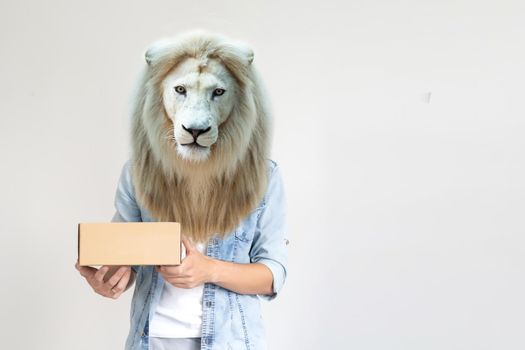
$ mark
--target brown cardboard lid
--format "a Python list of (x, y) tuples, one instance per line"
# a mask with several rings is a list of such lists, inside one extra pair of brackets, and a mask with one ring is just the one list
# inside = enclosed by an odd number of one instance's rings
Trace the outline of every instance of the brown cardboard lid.
[(175, 222), (114, 222), (110, 223), (78, 223), (78, 253), (79, 265), (84, 266), (115, 265), (178, 265), (181, 261), (180, 223)]

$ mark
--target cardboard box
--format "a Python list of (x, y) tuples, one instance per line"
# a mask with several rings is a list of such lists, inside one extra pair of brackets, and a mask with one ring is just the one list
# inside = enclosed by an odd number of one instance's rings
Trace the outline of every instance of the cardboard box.
[(175, 222), (114, 222), (110, 223), (78, 223), (78, 255), (79, 265), (84, 266), (119, 265), (177, 265), (181, 263), (181, 255), (180, 224)]

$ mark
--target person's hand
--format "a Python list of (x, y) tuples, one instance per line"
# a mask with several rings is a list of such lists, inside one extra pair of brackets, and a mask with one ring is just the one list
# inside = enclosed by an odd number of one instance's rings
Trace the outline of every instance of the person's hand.
[(179, 265), (156, 265), (155, 267), (156, 271), (160, 273), (164, 279), (175, 287), (184, 288), (193, 288), (207, 282), (211, 282), (212, 278), (214, 265), (214, 259), (211, 258), (203, 254), (197, 249), (193, 243), (189, 241), (186, 237), (182, 236), (181, 238), (186, 250), (186, 255)]
[[(75, 267), (86, 280), (96, 293), (109, 298), (116, 299), (127, 289), (128, 283), (132, 277), (132, 273), (131, 266), (113, 266), (103, 265), (98, 269), (88, 266), (80, 266), (77, 260)], [(113, 273), (108, 274), (111, 269)]]

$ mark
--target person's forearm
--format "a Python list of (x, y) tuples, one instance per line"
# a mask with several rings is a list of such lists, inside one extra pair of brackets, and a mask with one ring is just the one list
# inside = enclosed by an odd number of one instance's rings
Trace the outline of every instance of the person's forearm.
[(273, 275), (270, 269), (262, 263), (236, 263), (213, 259), (213, 267), (210, 276), (210, 282), (240, 294), (273, 294)]

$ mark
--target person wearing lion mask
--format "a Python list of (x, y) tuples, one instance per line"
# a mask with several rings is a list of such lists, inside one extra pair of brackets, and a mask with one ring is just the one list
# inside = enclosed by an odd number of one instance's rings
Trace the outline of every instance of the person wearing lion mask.
[(183, 260), (180, 265), (148, 266), (124, 266), (109, 268), (76, 267), (98, 294), (115, 299), (135, 283), (130, 316), (130, 330), (126, 340), (125, 350), (154, 349), (266, 349), (265, 331), (260, 310), (260, 300), (272, 300), (279, 294), (287, 276), (288, 238), (286, 226), (286, 202), (279, 165), (269, 158), (272, 129), (268, 98), (253, 63), (254, 53), (245, 43), (201, 30), (194, 30), (175, 37), (157, 41), (145, 52), (146, 61), (134, 95), (132, 114), (132, 155), (122, 168), (115, 198), (116, 213), (111, 221), (175, 221), (181, 223)]

